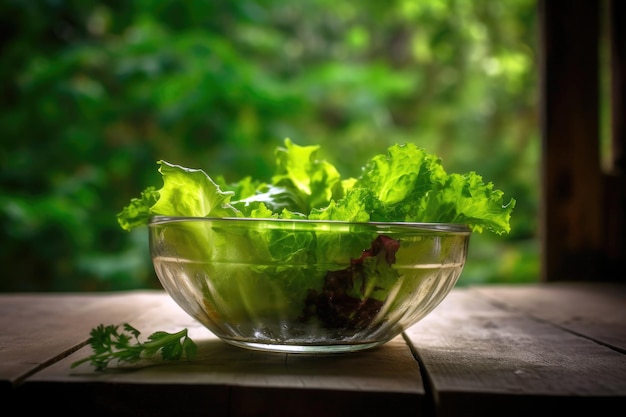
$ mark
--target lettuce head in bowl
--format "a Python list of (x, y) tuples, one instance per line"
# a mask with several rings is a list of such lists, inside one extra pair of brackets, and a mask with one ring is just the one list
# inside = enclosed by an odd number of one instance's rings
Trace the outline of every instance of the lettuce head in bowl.
[(183, 167), (162, 160), (157, 162), (163, 183), (161, 188), (149, 187), (119, 212), (117, 221), (124, 230), (147, 226), (153, 266), (163, 287), (182, 309), (227, 343), (242, 347), (269, 351), (316, 353), (347, 352), (370, 348), (386, 343), (433, 310), (455, 285), (465, 264), (470, 237), (473, 232), (508, 233), (515, 202), (474, 171), (464, 174), (446, 173), (439, 158), (412, 144), (395, 145), (366, 161), (359, 178), (343, 178), (333, 164), (318, 158), (319, 146), (300, 146), (287, 139), (276, 150), (276, 172), (268, 181), (246, 177), (232, 183), (219, 176), (210, 176), (202, 170)]

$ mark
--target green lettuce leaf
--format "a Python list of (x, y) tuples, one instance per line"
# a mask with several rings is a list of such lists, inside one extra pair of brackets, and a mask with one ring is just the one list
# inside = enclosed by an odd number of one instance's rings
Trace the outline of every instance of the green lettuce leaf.
[(219, 186), (203, 171), (199, 169), (192, 169), (172, 164), (162, 160), (157, 162), (163, 181), (163, 186), (158, 191), (152, 186), (143, 191), (139, 198), (134, 198), (117, 216), (119, 225), (125, 230), (130, 230), (148, 224), (150, 217), (155, 215), (172, 216), (207, 217), (243, 217), (242, 213), (229, 203), (234, 193), (230, 191), (222, 191)]
[(124, 207), (122, 211), (117, 215), (118, 222), (121, 228), (128, 231), (138, 227), (147, 225), (149, 221), (150, 217), (154, 215), (152, 208), (159, 198), (159, 192), (153, 187), (151, 186), (142, 192), (139, 198), (132, 198), (128, 206)]
[(361, 209), (369, 214), (369, 220), (384, 222), (398, 221), (403, 222), (455, 223), (466, 224), (474, 231), (481, 233), (486, 229), (497, 234), (509, 233), (510, 229), (510, 217), (516, 202), (512, 199), (505, 203), (503, 191), (494, 190), (494, 183), (485, 183), (480, 175), (472, 172), (463, 175), (446, 173), (439, 158), (411, 144), (390, 146), (387, 154), (374, 156), (364, 170), (362, 175), (347, 194), (346, 198), (338, 203), (341, 209), (331, 208), (334, 213), (324, 217), (336, 220), (351, 220), (350, 216), (341, 218), (342, 214), (357, 212)]
[(294, 200), (300, 202), (299, 206), (291, 208), (291, 211), (299, 211), (307, 215), (314, 208), (327, 206), (331, 199), (341, 197), (343, 190), (340, 175), (336, 168), (328, 162), (318, 159), (319, 146), (296, 146), (291, 140), (285, 139), (285, 147), (278, 147), (275, 152), (277, 166), (276, 173), (272, 178), (272, 183), (289, 191), (298, 196)]

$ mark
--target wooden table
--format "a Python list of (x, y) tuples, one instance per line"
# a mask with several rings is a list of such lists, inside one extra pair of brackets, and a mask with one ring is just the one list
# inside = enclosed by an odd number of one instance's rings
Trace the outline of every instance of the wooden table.
[[(613, 284), (544, 283), (518, 286), (457, 287), (429, 316), (384, 346), (367, 351), (320, 356), (255, 352), (227, 345), (188, 317), (165, 293), (158, 291), (139, 291), (116, 293), (30, 294), (0, 294), (0, 398), (3, 408), (17, 410), (24, 415), (37, 411), (60, 415), (169, 416), (476, 416), (524, 416), (554, 412), (558, 415), (600, 415), (604, 409), (626, 410), (626, 286)], [(70, 364), (92, 353), (87, 341), (90, 330), (100, 324), (120, 324), (127, 321), (146, 336), (155, 330), (177, 331), (187, 327), (199, 350), (195, 361), (164, 362), (156, 360), (129, 367), (115, 367), (97, 372), (87, 363), (71, 370)]]

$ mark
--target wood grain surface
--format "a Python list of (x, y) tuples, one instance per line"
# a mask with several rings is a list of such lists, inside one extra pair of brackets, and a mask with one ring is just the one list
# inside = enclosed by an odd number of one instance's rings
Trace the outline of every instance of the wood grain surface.
[[(188, 316), (163, 291), (142, 291), (90, 294), (0, 294), (0, 398), (6, 406), (19, 407), (23, 412), (62, 411), (63, 415), (168, 416), (369, 416), (392, 415), (429, 416), (521, 416), (544, 410), (570, 414), (583, 412), (596, 414), (605, 407), (626, 407), (626, 286), (606, 284), (558, 283), (517, 286), (507, 285), (456, 288), (431, 314), (385, 345), (363, 352), (321, 355), (267, 353), (238, 348), (225, 343)], [(198, 357), (192, 361), (165, 362), (157, 358), (131, 366), (117, 366), (97, 372), (87, 363), (71, 369), (71, 363), (92, 353), (87, 343), (90, 330), (100, 324), (120, 324), (128, 321), (145, 335), (157, 330), (174, 332), (186, 327), (198, 347)]]

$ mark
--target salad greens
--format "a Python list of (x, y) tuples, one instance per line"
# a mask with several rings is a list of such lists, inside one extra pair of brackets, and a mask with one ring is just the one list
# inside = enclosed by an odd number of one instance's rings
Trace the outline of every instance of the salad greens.
[[(441, 159), (411, 144), (389, 146), (386, 154), (375, 155), (364, 165), (359, 178), (343, 178), (333, 164), (318, 158), (319, 146), (300, 146), (285, 138), (284, 146), (276, 149), (276, 172), (269, 181), (247, 177), (235, 182), (228, 182), (221, 176), (210, 177), (202, 170), (183, 167), (161, 160), (157, 162), (163, 181), (162, 188), (149, 187), (120, 212), (117, 217), (121, 227), (126, 230), (147, 225), (153, 215), (222, 218), (298, 219), (356, 222), (417, 222), (466, 224), (471, 231), (501, 234), (510, 232), (510, 217), (516, 201), (512, 198), (505, 202), (503, 193), (476, 173), (448, 174), (443, 168)], [(207, 261), (185, 275), (197, 277), (211, 277), (211, 287), (225, 299), (234, 300), (227, 305), (240, 320), (268, 313), (269, 300), (292, 300), (284, 303), (289, 315), (305, 323), (315, 320), (326, 328), (355, 330), (366, 329), (382, 308), (391, 291), (400, 291), (396, 283), (406, 280), (418, 285), (428, 272), (413, 271), (411, 276), (396, 263), (396, 255), (401, 256), (400, 241), (389, 236), (366, 233), (296, 233), (288, 227), (267, 227), (250, 230), (231, 224), (229, 228), (204, 228), (193, 223), (168, 228), (168, 245), (183, 248), (184, 255)], [(455, 249), (442, 245), (439, 250), (443, 259)], [(245, 263), (229, 261), (245, 259)]]
[(299, 319), (305, 323), (316, 318), (327, 328), (334, 328), (352, 330), (362, 330), (368, 328), (382, 308), (387, 296), (399, 278), (399, 272), (392, 267), (396, 263), (395, 255), (400, 246), (399, 241), (387, 236), (379, 235), (372, 242), (370, 247), (362, 252), (361, 257), (352, 260), (349, 266), (343, 269), (327, 271), (324, 276), (324, 282), (321, 290), (308, 289), (303, 312)]
[(505, 203), (503, 193), (475, 172), (463, 174), (448, 174), (443, 168), (441, 159), (412, 144), (392, 145), (385, 154), (376, 155), (364, 165), (360, 178), (343, 178), (331, 163), (318, 159), (319, 146), (300, 146), (285, 138), (284, 146), (276, 149), (276, 172), (269, 182), (247, 177), (230, 184), (222, 176), (209, 177), (203, 170), (187, 168), (161, 160), (157, 162), (163, 181), (163, 188), (148, 187), (116, 216), (120, 225), (125, 230), (147, 225), (151, 216), (235, 217), (326, 220), (361, 222), (423, 222), (467, 224), (475, 232), (489, 231), (499, 235), (510, 232), (510, 217), (516, 202), (512, 197)]

